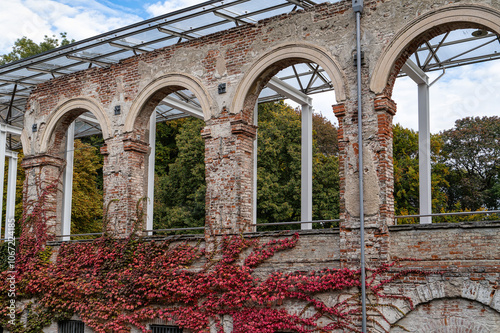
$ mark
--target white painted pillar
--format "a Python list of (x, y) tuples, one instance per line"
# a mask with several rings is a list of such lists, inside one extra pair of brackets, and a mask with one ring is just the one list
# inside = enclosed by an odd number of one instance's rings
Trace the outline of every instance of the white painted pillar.
[(72, 201), (73, 179), (74, 153), (74, 144), (75, 122), (72, 122), (68, 128), (66, 139), (65, 154), (66, 166), (64, 171), (63, 190), (62, 220), (62, 235), (67, 236), (62, 238), (62, 241), (69, 241), (70, 239), (69, 235), (71, 234), (71, 219)]
[(16, 194), (17, 176), (17, 172), (18, 152), (10, 152), (9, 160), (8, 175), (6, 207), (5, 239), (14, 234), (15, 216), (15, 204)]
[(0, 231), (1, 231), (3, 211), (3, 198), (4, 186), (5, 168), (6, 146), (7, 131), (5, 129), (3, 125), (0, 129)]
[[(429, 87), (428, 83), (420, 83), (418, 86), (418, 111), (419, 133), (419, 203), (420, 215), (425, 215), (432, 214), (432, 202), (431, 179), (431, 158), (430, 135), (430, 114), (429, 91)], [(429, 216), (425, 217), (420, 217), (420, 223), (425, 224), (432, 223), (432, 217)]]
[[(418, 106), (419, 140), (419, 215), (427, 215), (432, 213), (431, 171), (430, 129), (430, 114), (429, 91), (430, 86), (428, 77), (422, 69), (409, 58), (402, 69), (418, 86)], [(432, 223), (432, 217), (420, 217), (420, 224)]]
[[(302, 104), (302, 111), (301, 152), (301, 221), (312, 221), (312, 161), (313, 135), (312, 128), (312, 106), (307, 104)], [(301, 224), (301, 229), (305, 229), (309, 230), (312, 229), (312, 223), (307, 223), (305, 224)]]
[[(155, 155), (156, 133), (156, 110), (154, 110), (150, 118), (149, 133), (149, 137), (150, 153), (148, 159), (148, 179), (147, 194), (148, 198), (147, 203), (147, 213), (146, 230), (153, 230), (153, 221), (154, 199), (154, 186), (155, 164)], [(148, 232), (148, 235), (152, 235), (152, 232)]]
[[(255, 138), (253, 144), (253, 224), (257, 224), (257, 186), (258, 164), (258, 128), (257, 129)], [(254, 126), (258, 126), (258, 104), (256, 104), (254, 110)], [(256, 231), (256, 225), (252, 230)]]

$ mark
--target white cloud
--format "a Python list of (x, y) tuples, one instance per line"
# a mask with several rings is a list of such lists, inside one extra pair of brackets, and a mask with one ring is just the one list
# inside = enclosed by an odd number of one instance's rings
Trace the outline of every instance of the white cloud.
[(195, 5), (201, 2), (198, 0), (171, 0), (167, 1), (160, 1), (153, 4), (149, 4), (145, 6), (146, 11), (153, 16), (157, 16), (165, 14), (179, 9), (184, 8)]
[(0, 54), (9, 52), (16, 39), (25, 36), (37, 42), (42, 42), (44, 35), (57, 35), (61, 32), (67, 32), (68, 38), (79, 40), (97, 35), (142, 20), (139, 16), (108, 7), (95, 0), (75, 0), (71, 1), (65, 0), (12, 0), (3, 2), (0, 17)]
[[(455, 120), (469, 116), (488, 116), (499, 115), (500, 95), (500, 61), (494, 61), (485, 63), (449, 69), (445, 75), (430, 88), (430, 102), (431, 132), (434, 133), (454, 127)], [(397, 79), (394, 90), (393, 97), (399, 107), (393, 123), (399, 122), (404, 126), (418, 130), (418, 102), (417, 85), (408, 78)]]

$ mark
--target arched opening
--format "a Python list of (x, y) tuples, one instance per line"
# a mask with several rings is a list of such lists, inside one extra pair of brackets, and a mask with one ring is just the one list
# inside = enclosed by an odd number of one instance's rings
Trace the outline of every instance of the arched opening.
[[(457, 7), (428, 14), (409, 25), (384, 52), (378, 63), (381, 67), (375, 69), (371, 85), (372, 90), (393, 97), (398, 105), (398, 111), (394, 120), (394, 147), (395, 211), (399, 222), (413, 223), (450, 222), (464, 219), (474, 221), (497, 217), (493, 215), (471, 215), (460, 218), (447, 214), (455, 212), (498, 209), (500, 194), (498, 182), (500, 176), (497, 169), (490, 166), (498, 163), (495, 152), (499, 135), (500, 121), (494, 106), (499, 97), (495, 90), (495, 73), (499, 65), (498, 61), (500, 48), (498, 33), (490, 19), (499, 14), (484, 8), (465, 8)], [(380, 62), (394, 59), (384, 88), (380, 82), (382, 68), (389, 65)], [(420, 214), (418, 219), (403, 218), (409, 214)]]
[[(141, 136), (149, 143), (151, 150), (147, 159), (147, 174), (145, 178), (148, 198), (147, 211), (146, 230), (149, 234), (168, 233), (197, 233), (202, 232), (205, 218), (205, 186), (204, 141), (201, 136), (201, 131), (204, 126), (204, 110), (210, 111), (209, 103), (204, 90), (194, 79), (178, 75), (162, 77), (144, 89), (137, 99), (136, 107), (133, 106), (129, 115), (129, 124), (133, 124), (135, 134)], [(181, 228), (186, 230), (171, 230)]]
[(154, 148), (154, 159), (149, 158), (148, 179), (153, 178), (154, 185), (153, 194), (149, 193), (153, 207), (152, 214), (152, 229), (157, 233), (163, 233), (159, 230), (183, 228), (188, 233), (199, 233), (203, 232), (205, 217), (205, 195), (206, 189), (204, 155), (205, 151), (205, 145), (200, 133), (204, 126), (203, 113), (196, 97), (188, 90), (179, 90), (167, 96), (159, 102), (152, 115), (150, 122), (150, 146)]
[[(337, 83), (329, 78), (339, 79), (340, 75), (333, 62), (329, 63), (323, 58), (318, 57), (317, 49), (311, 48), (300, 56), (293, 56), (297, 49), (286, 47), (264, 57), (252, 69), (247, 77), (252, 79), (242, 84), (248, 86), (243, 105), (243, 116), (258, 127), (254, 148), (254, 223), (286, 222), (299, 221), (302, 229), (312, 229), (312, 220), (338, 220), (339, 194), (338, 149), (336, 138), (336, 128), (329, 119), (313, 112), (314, 101), (309, 95), (327, 91), (329, 103), (321, 106), (319, 111), (331, 114), (331, 106), (339, 95), (336, 96), (331, 92)], [(300, 226), (296, 224), (283, 226), (288, 229)], [(286, 104), (294, 102), (296, 108)], [(344, 95), (340, 86), (340, 96)], [(317, 142), (324, 143), (322, 148)]]
[(80, 101), (71, 101), (59, 107), (48, 122), (42, 135), (48, 141), (43, 141), (47, 154), (65, 161), (64, 169), (60, 181), (58, 196), (57, 216), (61, 223), (61, 227), (56, 229), (56, 234), (61, 240), (66, 241), (83, 238), (90, 238), (100, 235), (102, 231), (103, 209), (103, 175), (102, 171), (103, 159), (99, 149), (103, 144), (103, 131), (98, 118), (103, 118), (103, 112), (91, 102), (87, 101), (82, 106)]

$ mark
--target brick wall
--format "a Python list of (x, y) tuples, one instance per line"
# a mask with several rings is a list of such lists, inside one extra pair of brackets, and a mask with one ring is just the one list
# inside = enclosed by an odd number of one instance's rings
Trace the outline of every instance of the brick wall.
[[(339, 120), (340, 168), (340, 202), (342, 222), (339, 231), (307, 235), (300, 248), (283, 257), (278, 256), (267, 269), (312, 269), (324, 265), (331, 267), (358, 267), (361, 244), (359, 240), (359, 150), (363, 149), (364, 158), (366, 250), (369, 265), (400, 258), (411, 257), (422, 261), (402, 261), (407, 267), (448, 270), (442, 277), (406, 281), (391, 286), (393, 294), (410, 293), (417, 304), (430, 303), (412, 313), (409, 308), (402, 312), (407, 326), (415, 332), (421, 332), (420, 322), (425, 313), (435, 308), (456, 321), (463, 319), (471, 300), (487, 308), (493, 319), (480, 324), (495, 333), (499, 313), (500, 295), (498, 288), (500, 257), (498, 223), (394, 227), (393, 171), (392, 166), (392, 120), (397, 108), (390, 98), (396, 75), (408, 57), (423, 41), (453, 29), (484, 27), (481, 13), (500, 16), (500, 2), (496, 0), (426, 0), (416, 1), (366, 0), (362, 21), (362, 44), (365, 54), (362, 70), (363, 146), (359, 148), (356, 91), (356, 69), (352, 61), (355, 50), (355, 25), (350, 1), (322, 4), (310, 9), (279, 16), (129, 58), (107, 68), (94, 68), (56, 78), (40, 85), (31, 93), (24, 124), (39, 124), (39, 132), (25, 132), (28, 144), (24, 149), (26, 155), (23, 165), (29, 173), (25, 183), (27, 199), (33, 201), (41, 189), (57, 180), (65, 165), (58, 154), (71, 120), (86, 110), (95, 112), (108, 121), (100, 125), (108, 134), (101, 152), (104, 156), (104, 205), (110, 208), (109, 230), (119, 237), (129, 235), (136, 219), (136, 205), (147, 192), (148, 121), (151, 113), (162, 97), (181, 89), (193, 89), (202, 103), (206, 124), (204, 130), (207, 191), (206, 196), (206, 240), (221, 234), (251, 231), (253, 196), (253, 141), (255, 137), (253, 114), (257, 96), (270, 78), (280, 70), (314, 56), (328, 67), (336, 69), (337, 104), (333, 108)], [(466, 18), (449, 17), (448, 22), (428, 26), (425, 31), (408, 40), (400, 39), (425, 17), (444, 17), (453, 8), (476, 13)], [(60, 221), (59, 194), (53, 194), (46, 207), (50, 214), (49, 231), (57, 234)], [(318, 51), (272, 60), (276, 50), (282, 49), (285, 44), (289, 51), (314, 49)], [(66, 104), (81, 98), (95, 106), (91, 111), (79, 106), (59, 115)], [(392, 64), (381, 63), (386, 51), (399, 43), (404, 43)], [(219, 95), (217, 87), (221, 82), (226, 84), (227, 92)], [(245, 86), (249, 73), (256, 73), (256, 78)], [(456, 302), (434, 302), (444, 298), (457, 298)], [(382, 80), (382, 88), (376, 91), (374, 80)], [(53, 129), (44, 143), (42, 138), (48, 128)], [(380, 74), (376, 70), (389, 65), (387, 73)], [(392, 323), (400, 320), (401, 315), (392, 314)], [(120, 106), (121, 114), (115, 115), (114, 106)], [(438, 326), (441, 319), (435, 317)]]

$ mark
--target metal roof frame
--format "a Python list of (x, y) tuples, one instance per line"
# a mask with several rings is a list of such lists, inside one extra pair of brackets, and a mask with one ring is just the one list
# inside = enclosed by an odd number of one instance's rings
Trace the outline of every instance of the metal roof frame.
[[(27, 58), (0, 66), (0, 122), (22, 127), (25, 106), (32, 88), (38, 84), (59, 76), (69, 74), (95, 66), (106, 67), (127, 58), (192, 39), (215, 33), (236, 26), (255, 23), (262, 19), (314, 6), (317, 2), (310, 0), (276, 0), (271, 2), (267, 0), (209, 0), (196, 5), (172, 12), (92, 37)], [(411, 58), (425, 72), (433, 71), (493, 60), (500, 58), (500, 39), (498, 35), (482, 31), (469, 29), (464, 37), (452, 30), (423, 44)], [(280, 80), (307, 95), (334, 90), (331, 81), (317, 64), (307, 63), (292, 66), (275, 75)], [(87, 113), (78, 118), (76, 137), (80, 137), (99, 133), (100, 129), (92, 114)], [(157, 107), (157, 122), (188, 116), (182, 112), (172, 108), (172, 103), (163, 103)], [(196, 98), (188, 92), (178, 92), (170, 97), (182, 100), (194, 109), (199, 108)], [(258, 102), (276, 101), (285, 97), (269, 88), (264, 88)], [(14, 146), (8, 147), (14, 149), (20, 145), (19, 138), (13, 138)]]

